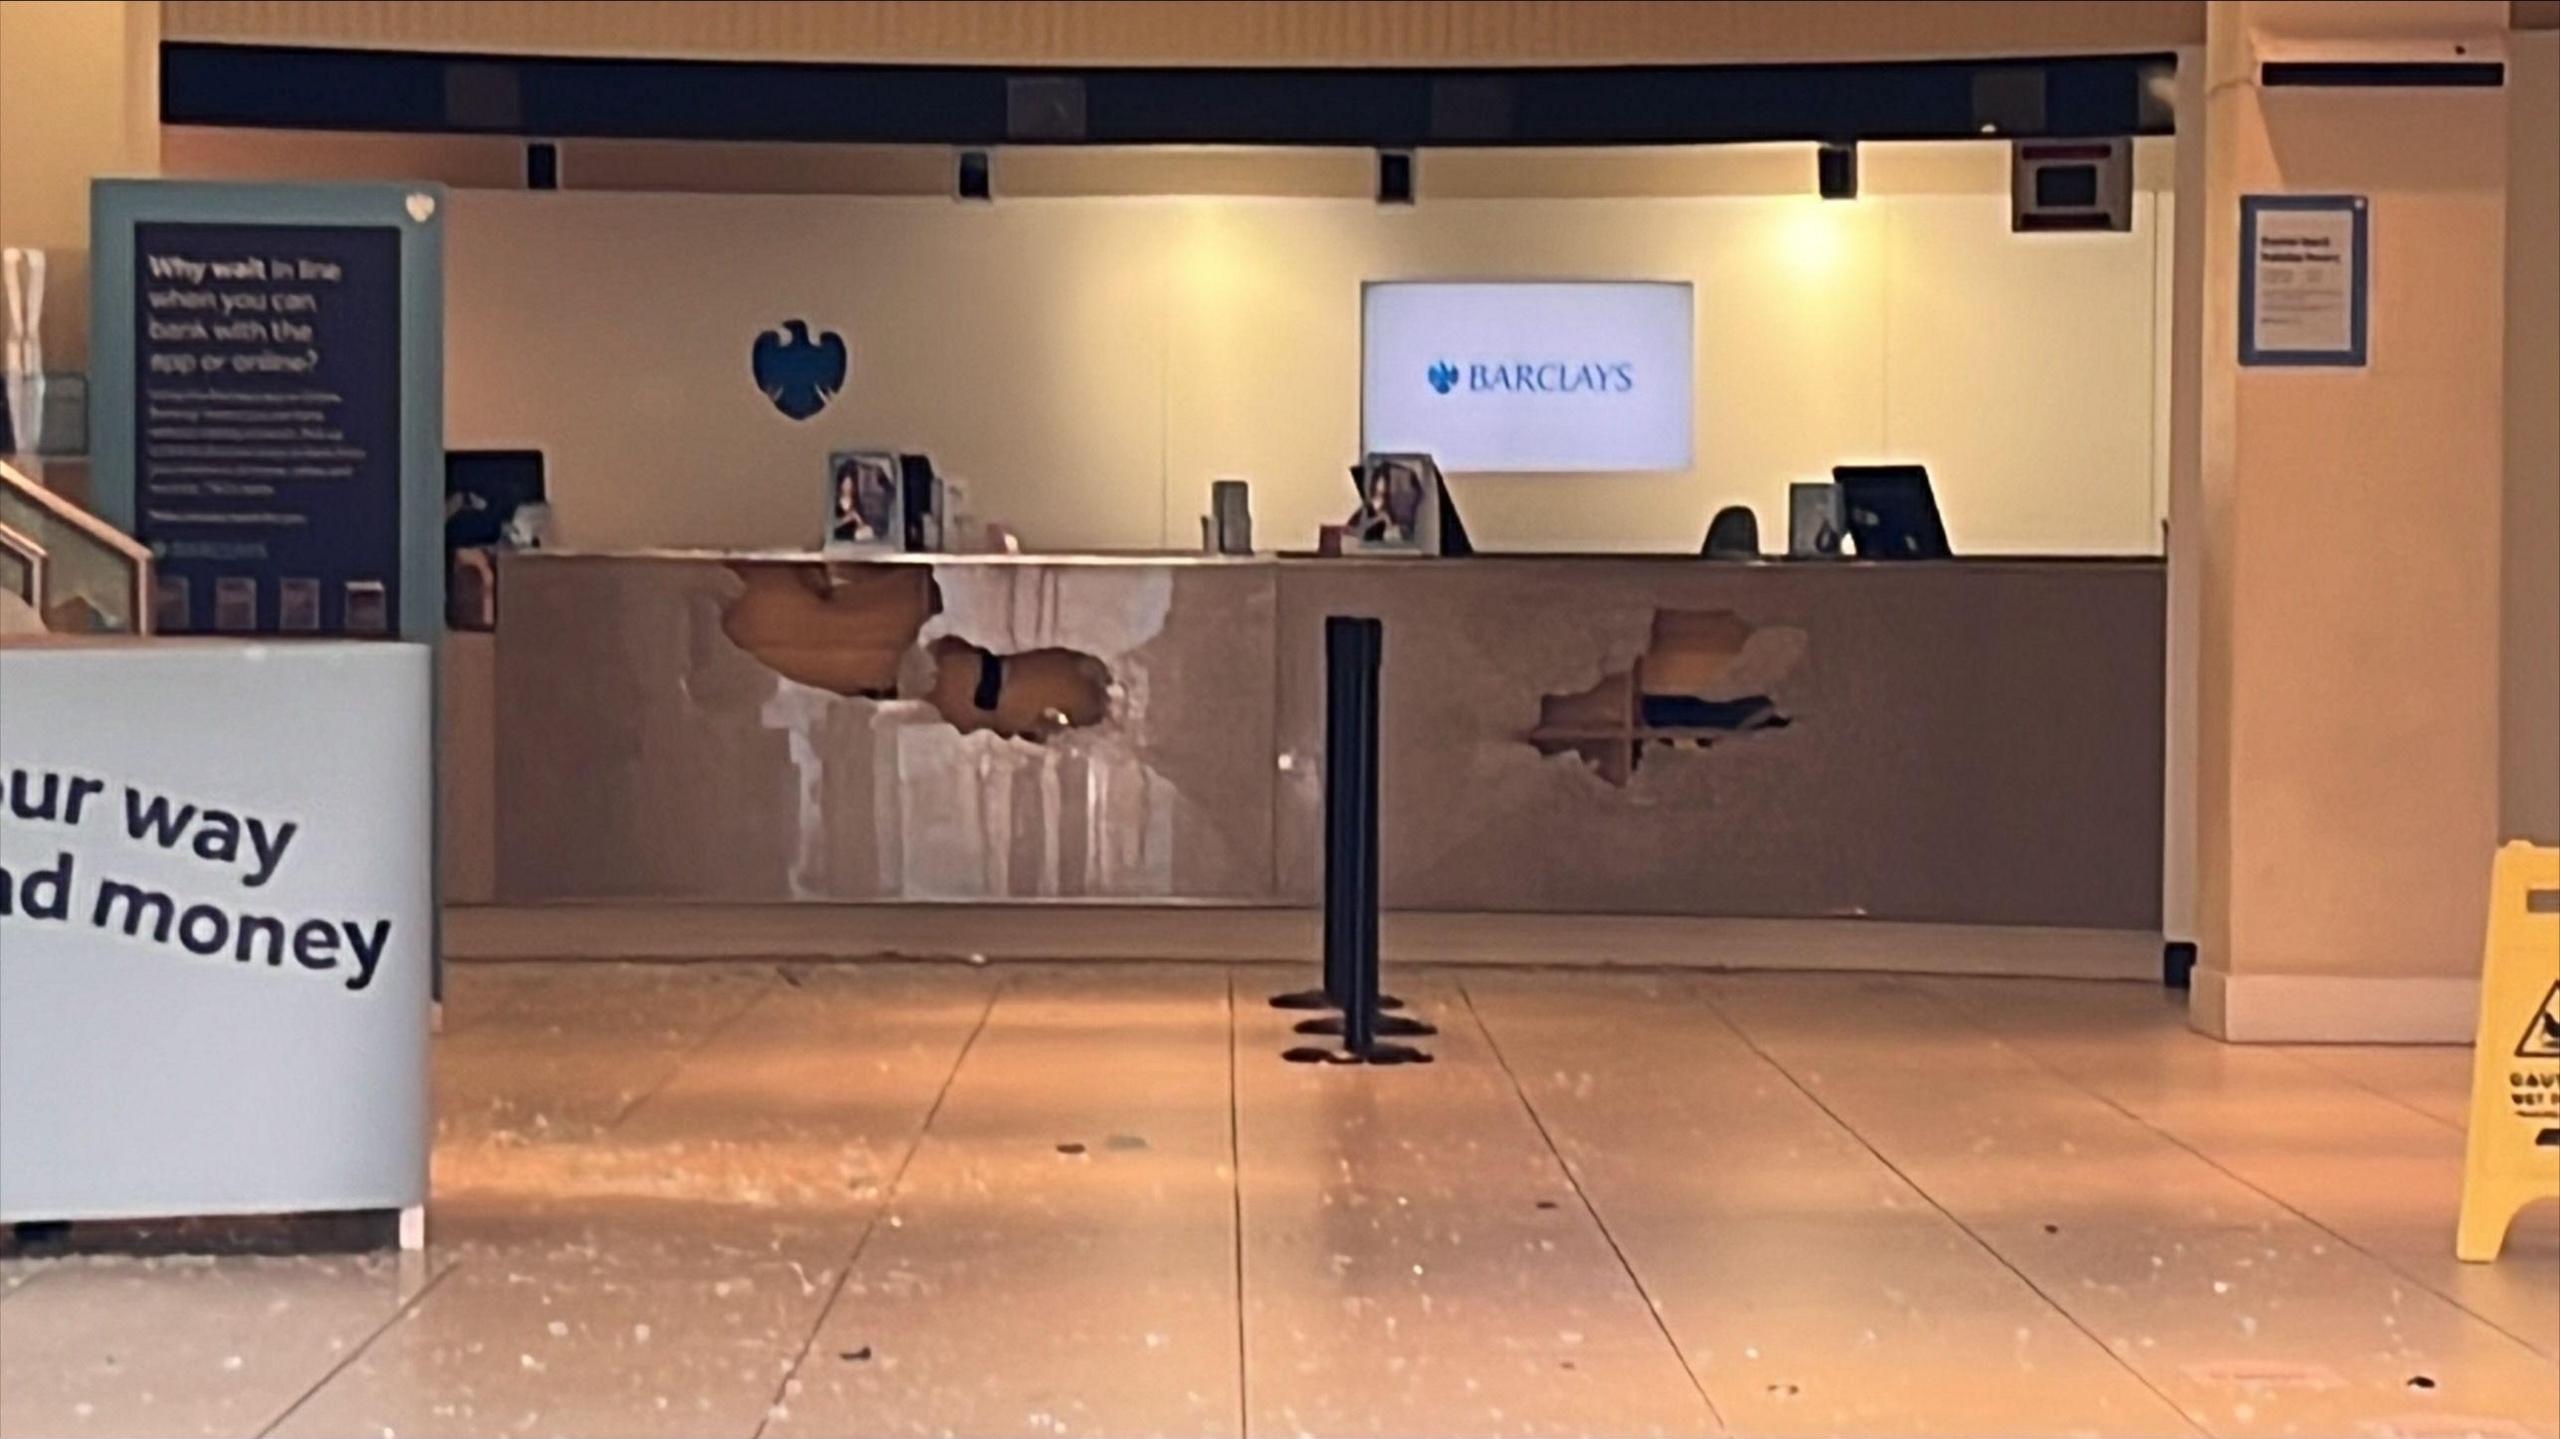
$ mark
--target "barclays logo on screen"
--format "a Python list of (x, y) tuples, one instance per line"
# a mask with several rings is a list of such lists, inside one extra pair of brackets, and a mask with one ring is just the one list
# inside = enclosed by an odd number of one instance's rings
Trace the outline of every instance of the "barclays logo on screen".
[(1624, 394), (1636, 389), (1632, 362), (1511, 361), (1505, 362), (1470, 362), (1462, 367), (1444, 358), (1433, 363), (1426, 371), (1426, 379), (1435, 394), (1447, 395), (1460, 390), (1470, 393), (1549, 394)]

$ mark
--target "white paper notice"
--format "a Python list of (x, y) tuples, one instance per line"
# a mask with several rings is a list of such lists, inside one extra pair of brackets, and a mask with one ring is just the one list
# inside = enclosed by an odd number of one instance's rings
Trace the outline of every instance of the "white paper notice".
[(2256, 214), (2256, 241), (2253, 255), (2255, 310), (2252, 346), (2259, 353), (2344, 355), (2354, 350), (2356, 216), (2344, 207), (2331, 209), (2263, 209)]

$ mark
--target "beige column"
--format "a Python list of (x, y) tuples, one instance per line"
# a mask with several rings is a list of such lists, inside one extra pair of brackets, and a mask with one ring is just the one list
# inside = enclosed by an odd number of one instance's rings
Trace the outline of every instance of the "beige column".
[[(2510, 128), (2506, 354), (2507, 409), (2503, 769), (2506, 778), (2501, 837), (2560, 845), (2560, 30), (2520, 31), (2510, 38)], [(2560, 6), (2554, 6), (2545, 23), (2560, 26)]]
[[(2197, 1028), (2230, 1039), (2464, 1040), (2471, 1035), (2490, 855), (2498, 835), (2501, 523), (2508, 99), (2504, 89), (2263, 88), (2262, 58), (2379, 58), (2424, 53), (2494, 58), (2504, 50), (2506, 3), (2245, 3), (2210, 6), (2207, 51), (2201, 502), (2201, 625), (2198, 695), (2198, 894), (2201, 958), (2191, 1012)], [(2370, 200), (2371, 363), (2355, 370), (2244, 368), (2237, 363), (2241, 196), (2347, 192)]]
[(47, 253), (49, 271), (43, 333), (47, 370), (81, 370), (87, 365), (89, 184), (92, 178), (156, 174), (159, 167), (158, 52), (161, 8), (156, 0), (7, 0), (0, 4), (0, 246), (39, 248)]

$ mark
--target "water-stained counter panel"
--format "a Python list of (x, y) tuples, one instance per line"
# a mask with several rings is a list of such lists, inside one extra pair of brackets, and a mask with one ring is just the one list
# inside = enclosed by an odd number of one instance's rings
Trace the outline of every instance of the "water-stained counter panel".
[(1382, 859), (1386, 903), (1396, 908), (1815, 917), (2147, 929), (2158, 924), (2161, 843), (2163, 572), (2155, 563), (2075, 562), (1737, 566), (1668, 559), (1346, 561), (1283, 566), (1280, 593), (1280, 884), (1284, 898), (1312, 903), (1321, 881), (1322, 620), (1331, 613), (1384, 620)]
[(1268, 566), (982, 562), (829, 563), (810, 558), (546, 556), (510, 559), (504, 580), (499, 708), (502, 900), (642, 897), (714, 900), (1012, 898), (1256, 898), (1270, 891), (1274, 577)]
[(2162, 569), (2156, 563), (1987, 561), (1904, 565), (1721, 565), (1681, 559), (1191, 562), (941, 560), (829, 565), (811, 558), (542, 556), (508, 561), (499, 647), (499, 900), (1093, 898), (1315, 902), (1321, 870), (1321, 621), (1329, 613), (1384, 619), (1385, 899), (1397, 908), (1884, 919), (2125, 929), (2157, 926), (2160, 868)]

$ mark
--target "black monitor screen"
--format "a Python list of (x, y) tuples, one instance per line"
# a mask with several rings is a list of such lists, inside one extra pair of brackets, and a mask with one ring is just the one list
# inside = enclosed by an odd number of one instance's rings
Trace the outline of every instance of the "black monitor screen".
[(1951, 550), (1925, 467), (1917, 465), (1835, 466), (1834, 478), (1839, 487), (1846, 524), (1860, 558), (1885, 559), (1925, 559), (1949, 557)]
[(2048, 165), (2035, 170), (2036, 204), (2041, 208), (2092, 208), (2099, 203), (2099, 171), (2096, 165)]
[(445, 453), (447, 549), (486, 547), (498, 544), (520, 505), (545, 502), (544, 455), (538, 451), (491, 451), (453, 450)]

